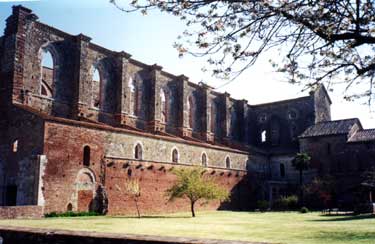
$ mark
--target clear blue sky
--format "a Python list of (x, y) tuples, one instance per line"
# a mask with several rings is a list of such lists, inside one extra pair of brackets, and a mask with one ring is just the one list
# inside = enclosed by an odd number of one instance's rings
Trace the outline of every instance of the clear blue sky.
[[(133, 55), (134, 58), (148, 64), (158, 63), (167, 71), (177, 75), (184, 74), (189, 77), (191, 81), (198, 82), (202, 80), (215, 88), (226, 82), (214, 79), (208, 75), (201, 72), (201, 67), (205, 65), (205, 60), (191, 57), (178, 58), (178, 52), (171, 46), (178, 36), (184, 30), (185, 26), (178, 18), (163, 13), (153, 12), (146, 16), (136, 13), (129, 14), (122, 12), (109, 3), (109, 0), (52, 0), (30, 1), (16, 1), (0, 0), (0, 30), (5, 28), (5, 20), (11, 13), (11, 6), (21, 4), (32, 9), (39, 17), (40, 21), (74, 35), (81, 33), (91, 37), (93, 42), (116, 51), (123, 50)], [(257, 64), (246, 72), (234, 82), (224, 87), (219, 91), (227, 91), (235, 98), (248, 100), (250, 104), (255, 104), (296, 97), (307, 94), (302, 92), (300, 87), (283, 82), (284, 77), (274, 71), (267, 60), (278, 54), (270, 52), (260, 59)], [(367, 106), (356, 103), (348, 103), (342, 100), (341, 90), (337, 90), (330, 94), (333, 101), (332, 110), (333, 119), (356, 117), (360, 118), (365, 128), (375, 127), (375, 116), (374, 112), (370, 114), (370, 110)], [(125, 5), (130, 0), (122, 0)]]

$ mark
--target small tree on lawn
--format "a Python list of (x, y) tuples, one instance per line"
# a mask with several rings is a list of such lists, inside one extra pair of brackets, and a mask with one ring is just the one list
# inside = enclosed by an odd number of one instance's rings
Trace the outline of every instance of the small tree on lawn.
[(141, 194), (141, 190), (139, 185), (139, 181), (134, 179), (126, 182), (126, 192), (133, 200), (135, 204), (137, 212), (138, 218), (140, 218), (141, 217), (139, 208), (138, 203)]
[(204, 169), (197, 167), (192, 168), (186, 168), (176, 169), (172, 171), (177, 177), (177, 181), (171, 188), (167, 190), (167, 195), (169, 196), (170, 200), (174, 200), (176, 198), (188, 198), (190, 202), (191, 208), (192, 217), (195, 217), (195, 211), (194, 207), (196, 202), (201, 199), (204, 199), (208, 201), (213, 200), (221, 200), (219, 201), (228, 200), (229, 194), (227, 190), (217, 185), (213, 180), (213, 179), (207, 176), (204, 176)]
[(293, 160), (292, 161), (292, 165), (298, 172), (299, 170), (299, 175), (300, 193), (300, 200), (302, 204), (303, 200), (302, 202), (303, 196), (303, 171), (308, 169), (310, 165), (311, 157), (306, 153), (297, 153)]

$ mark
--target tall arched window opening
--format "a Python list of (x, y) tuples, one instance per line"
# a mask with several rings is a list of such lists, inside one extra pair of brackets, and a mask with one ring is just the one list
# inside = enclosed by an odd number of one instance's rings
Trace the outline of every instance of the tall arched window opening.
[(208, 165), (207, 161), (207, 157), (206, 153), (203, 153), (202, 156), (202, 165), (203, 167), (207, 167)]
[(18, 150), (18, 140), (15, 140), (12, 145), (12, 150), (15, 154)]
[(280, 175), (283, 179), (285, 176), (285, 165), (281, 163), (280, 166)]
[(130, 78), (128, 84), (129, 91), (130, 95), (130, 114), (133, 115), (137, 115), (138, 107), (138, 91), (137, 87), (136, 80), (132, 78)]
[(266, 130), (263, 130), (261, 133), (261, 141), (262, 143), (266, 142), (267, 139)]
[(195, 120), (194, 111), (194, 105), (193, 98), (194, 97), (190, 96), (189, 95), (187, 103), (188, 105), (188, 113), (189, 117), (188, 115), (189, 128), (194, 128), (194, 124)]
[(41, 65), (42, 67), (41, 74), (40, 95), (51, 98), (53, 97), (54, 76), (55, 76), (54, 64), (54, 60), (51, 52), (45, 48), (43, 48), (42, 51), (42, 58)]
[(172, 162), (174, 163), (178, 163), (179, 159), (179, 154), (177, 149), (173, 149), (172, 154)]
[(168, 119), (167, 115), (168, 113), (168, 108), (167, 103), (166, 94), (162, 88), (160, 91), (160, 99), (161, 115), (161, 121), (162, 123), (166, 123)]
[(135, 148), (134, 151), (134, 158), (138, 160), (142, 160), (143, 158), (143, 150), (141, 144), (138, 143)]
[(230, 135), (231, 137), (235, 137), (237, 136), (236, 132), (237, 128), (236, 122), (237, 124), (237, 115), (236, 110), (234, 106), (233, 105), (230, 109)]
[(92, 107), (96, 108), (100, 108), (102, 104), (101, 103), (101, 79), (100, 74), (98, 69), (93, 67), (92, 86)]
[(91, 150), (89, 146), (85, 146), (83, 152), (83, 165), (87, 167), (91, 166), (90, 165), (91, 151)]

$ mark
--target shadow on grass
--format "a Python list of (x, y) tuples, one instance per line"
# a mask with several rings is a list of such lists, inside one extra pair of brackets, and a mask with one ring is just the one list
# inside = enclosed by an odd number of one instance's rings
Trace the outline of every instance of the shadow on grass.
[(340, 215), (339, 214), (337, 215), (321, 215), (322, 217), (326, 217), (326, 219), (321, 219), (311, 220), (309, 221), (317, 222), (321, 222), (340, 221), (347, 221), (356, 220), (371, 219), (371, 218), (375, 219), (375, 216), (372, 214), (351, 215), (346, 214), (344, 215)]
[(341, 243), (346, 243), (350, 241), (370, 241), (367, 243), (372, 243), (375, 239), (375, 232), (364, 232), (356, 231), (358, 232), (352, 231), (339, 231), (335, 232), (320, 232), (314, 235), (313, 236), (314, 239), (321, 240), (322, 243), (328, 243), (328, 241), (336, 242)]
[(193, 218), (190, 216), (170, 216), (156, 215), (152, 215), (150, 216), (141, 216), (141, 218), (140, 218), (136, 216), (111, 216), (111, 218), (126, 219), (184, 219)]

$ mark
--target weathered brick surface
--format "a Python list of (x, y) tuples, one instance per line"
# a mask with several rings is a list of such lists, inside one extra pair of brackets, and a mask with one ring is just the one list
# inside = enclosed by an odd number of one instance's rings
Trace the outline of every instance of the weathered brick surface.
[[(82, 189), (77, 186), (81, 171), (85, 169), (91, 172), (95, 184), (91, 189), (94, 199), (98, 184), (103, 184), (108, 194), (109, 208), (109, 214), (116, 214), (135, 213), (134, 204), (125, 191), (125, 184), (128, 179), (139, 179), (142, 192), (140, 203), (141, 209), (146, 213), (165, 212), (183, 210), (188, 210), (188, 204), (184, 201), (167, 202), (164, 191), (170, 187), (175, 179), (174, 175), (170, 172), (172, 168), (177, 167), (201, 164), (201, 154), (204, 150), (209, 158), (208, 163), (211, 167), (207, 168), (207, 175), (214, 177), (219, 183), (234, 192), (233, 201), (226, 208), (232, 207), (236, 209), (245, 209), (249, 206), (246, 202), (248, 191), (251, 186), (247, 183), (245, 167), (248, 158), (246, 154), (241, 154), (184, 144), (179, 147), (179, 143), (160, 140), (148, 137), (141, 137), (129, 134), (108, 132), (108, 131), (68, 125), (51, 121), (46, 123), (45, 154), (49, 160), (47, 166), (44, 178), (44, 196), (46, 200), (45, 212), (58, 211), (65, 211), (70, 202), (75, 210), (89, 210), (90, 201), (87, 189)], [(91, 163), (89, 168), (83, 167), (83, 146), (91, 146)], [(134, 160), (134, 147), (139, 140), (142, 144), (144, 149), (143, 154), (143, 160)], [(178, 148), (181, 156), (178, 164), (172, 164), (171, 153), (173, 148)], [(225, 158), (228, 154), (232, 158), (234, 168), (239, 168), (239, 170), (225, 170)], [(217, 209), (221, 205), (217, 202), (203, 207), (207, 209)], [(243, 185), (241, 191), (237, 190)]]
[(7, 206), (9, 207), (3, 206), (5, 207), (0, 207), (0, 218), (3, 219), (11, 219), (20, 218), (24, 219), (27, 218), (31, 218), (35, 219), (37, 218), (41, 218), (44, 216), (43, 207), (41, 206)]

